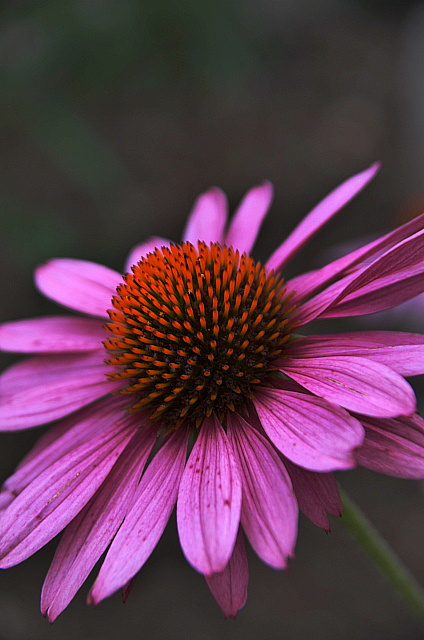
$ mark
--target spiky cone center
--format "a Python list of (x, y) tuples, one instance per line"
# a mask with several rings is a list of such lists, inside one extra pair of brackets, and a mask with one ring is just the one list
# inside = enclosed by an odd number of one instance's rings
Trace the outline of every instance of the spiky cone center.
[(158, 420), (168, 428), (176, 428), (184, 422), (196, 427), (214, 411), (222, 419), (227, 411), (243, 410), (256, 385), (264, 383), (273, 369), (272, 363), (281, 353), (290, 337), (288, 330), (289, 301), (281, 278), (263, 267), (246, 254), (220, 244), (199, 242), (197, 249), (190, 243), (159, 248), (131, 267), (131, 272), (125, 275), (112, 302), (114, 308), (108, 312), (111, 320), (106, 326), (112, 337), (103, 343), (111, 356), (105, 361), (117, 369), (108, 378), (123, 381), (122, 393), (134, 395), (132, 410), (150, 409), (150, 420)]

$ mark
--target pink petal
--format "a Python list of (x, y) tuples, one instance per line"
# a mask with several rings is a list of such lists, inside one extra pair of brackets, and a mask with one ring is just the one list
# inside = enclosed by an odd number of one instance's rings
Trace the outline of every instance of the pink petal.
[(91, 315), (108, 318), (107, 309), (111, 308), (111, 300), (122, 278), (120, 274), (104, 266), (86, 261), (70, 259), (52, 259), (35, 270), (35, 284), (44, 295), (69, 308)]
[(396, 331), (371, 331), (367, 332), (354, 332), (339, 334), (329, 334), (308, 336), (285, 350), (284, 355), (296, 358), (312, 358), (330, 356), (352, 356), (363, 357), (386, 365), (403, 376), (411, 376), (424, 373), (424, 338), (421, 334), (394, 332)]
[(219, 573), (215, 573), (205, 577), (208, 585), (219, 606), (220, 606), (226, 618), (230, 617), (235, 618), (238, 612), (245, 604), (247, 597), (248, 575), (248, 564), (241, 527), (239, 529), (233, 551), (228, 563), (223, 571)]
[[(351, 273), (329, 287), (301, 306), (291, 317), (291, 321), (298, 326), (306, 324), (319, 316), (326, 317), (334, 317), (338, 315), (355, 315), (374, 312), (389, 308), (410, 299), (423, 291), (424, 285), (424, 229), (401, 241), (371, 262)], [(304, 286), (308, 284), (303, 281), (299, 290), (294, 296), (291, 301), (297, 304), (305, 295)], [(288, 293), (293, 291), (293, 283), (288, 283)], [(320, 275), (315, 274), (318, 280)]]
[(385, 365), (363, 358), (351, 356), (334, 356), (336, 357), (289, 359), (280, 361), (282, 371), (311, 392), (345, 408), (366, 415), (381, 417), (393, 417), (403, 414), (409, 414), (415, 411), (416, 405), (415, 396), (411, 387), (401, 376)]
[(269, 181), (265, 181), (262, 185), (256, 187), (248, 191), (238, 208), (231, 222), (225, 238), (225, 244), (239, 250), (241, 253), (245, 252), (249, 254), (256, 240), (259, 230), (271, 204), (273, 197), (273, 186)]
[(143, 476), (134, 496), (132, 506), (116, 536), (107, 554), (98, 576), (88, 597), (89, 603), (96, 604), (127, 583), (140, 569), (152, 552), (162, 534), (174, 506), (186, 458), (187, 440), (187, 433), (181, 428), (171, 436), (154, 457)]
[(124, 273), (131, 271), (131, 266), (136, 264), (144, 257), (149, 253), (153, 253), (156, 248), (160, 248), (164, 246), (169, 247), (170, 241), (166, 239), (159, 237), (154, 236), (150, 238), (145, 242), (137, 245), (132, 249), (126, 261), (124, 269)]
[(210, 418), (205, 418), (183, 474), (179, 491), (177, 507), (177, 522), (181, 546), (188, 561), (199, 571), (207, 575), (223, 571), (229, 560), (233, 550), (239, 524), (242, 495), (241, 482), (238, 468), (226, 435), (215, 415)]
[(308, 214), (283, 243), (272, 255), (267, 264), (268, 269), (281, 270), (304, 245), (325, 224), (344, 206), (366, 186), (373, 178), (379, 169), (379, 163), (375, 163), (366, 170), (350, 178), (335, 189)]
[(23, 561), (48, 542), (68, 524), (86, 504), (97, 490), (112, 468), (121, 452), (125, 447), (134, 432), (134, 426), (128, 426), (124, 421), (124, 425), (114, 425), (87, 443), (81, 445), (49, 467), (36, 479), (24, 489), (4, 513), (0, 521), (0, 568), (6, 568)]
[(102, 341), (106, 339), (106, 333), (101, 322), (95, 319), (63, 316), (30, 319), (7, 323), (0, 325), (0, 350), (26, 353), (35, 352), (72, 352), (96, 350), (102, 347)]
[(41, 598), (41, 609), (44, 615), (48, 614), (50, 623), (64, 610), (88, 576), (97, 561), (106, 549), (122, 522), (132, 500), (143, 469), (156, 439), (155, 431), (151, 427), (137, 430), (100, 488), (90, 501), (66, 528), (58, 547), (44, 583)]
[(299, 507), (304, 514), (315, 524), (330, 533), (330, 528), (328, 518), (326, 512), (336, 516), (341, 516), (342, 510), (342, 504), (336, 481), (333, 474), (329, 473), (318, 473), (307, 470), (294, 464), (289, 460), (285, 458), (284, 463), (291, 478)]
[(223, 243), (224, 231), (227, 215), (227, 199), (225, 193), (217, 187), (213, 187), (203, 194), (198, 197), (189, 216), (185, 230), (183, 234), (183, 242), (191, 242), (196, 248), (198, 241)]
[(393, 275), (378, 279), (342, 299), (342, 301), (333, 304), (321, 314), (321, 317), (337, 317), (363, 315), (377, 312), (385, 310), (401, 304), (415, 297), (423, 292), (424, 288), (424, 263), (416, 267), (401, 271)]
[(298, 509), (289, 476), (281, 460), (268, 441), (242, 418), (236, 414), (228, 414), (228, 436), (242, 475), (243, 497), (241, 516), (242, 526), (253, 548), (263, 561), (276, 568), (285, 568), (287, 564), (287, 557), (293, 555), (297, 532), (297, 523)]
[(0, 430), (6, 431), (22, 429), (50, 422), (67, 415), (119, 388), (119, 381), (109, 382), (105, 375), (110, 372), (110, 367), (103, 362), (104, 351), (81, 355), (39, 356), (28, 359), (9, 368), (0, 377)]
[(321, 398), (290, 391), (275, 389), (261, 389), (253, 401), (262, 425), (273, 444), (291, 461), (313, 471), (329, 471), (354, 467), (353, 450), (362, 443), (364, 436), (363, 426), (345, 411)]
[(76, 447), (88, 442), (105, 430), (117, 425), (123, 420), (127, 420), (129, 425), (139, 426), (143, 417), (138, 414), (134, 416), (127, 413), (128, 404), (127, 398), (113, 396), (85, 408), (69, 417), (48, 431), (36, 444), (33, 450), (23, 459), (13, 475), (8, 478), (4, 484), (0, 496), (0, 505), (9, 505), (19, 493), (49, 467), (66, 455), (71, 453)]
[(416, 218), (399, 227), (391, 232), (344, 256), (336, 260), (319, 270), (304, 274), (287, 282), (286, 284), (288, 293), (294, 294), (292, 301), (297, 304), (304, 300), (324, 287), (337, 278), (345, 276), (353, 269), (365, 264), (373, 257), (380, 253), (384, 250), (395, 245), (423, 228), (424, 224), (424, 213)]
[(362, 445), (355, 453), (356, 459), (360, 465), (381, 473), (403, 478), (422, 479), (424, 475), (424, 420), (418, 415), (403, 416), (393, 419), (374, 419), (361, 417), (366, 436)]

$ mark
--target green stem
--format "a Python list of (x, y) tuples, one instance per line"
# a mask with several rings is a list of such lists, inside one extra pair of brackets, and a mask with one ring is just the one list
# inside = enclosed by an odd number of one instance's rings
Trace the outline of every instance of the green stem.
[(342, 523), (355, 538), (364, 550), (387, 578), (409, 606), (424, 620), (424, 591), (422, 587), (373, 525), (352, 500), (339, 486), (340, 493), (343, 505)]

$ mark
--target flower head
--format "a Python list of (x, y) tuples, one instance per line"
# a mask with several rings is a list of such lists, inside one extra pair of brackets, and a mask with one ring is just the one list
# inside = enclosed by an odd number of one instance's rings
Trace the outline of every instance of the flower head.
[(340, 516), (341, 502), (332, 471), (362, 465), (385, 473), (416, 478), (424, 476), (424, 422), (416, 413), (415, 394), (403, 377), (424, 372), (424, 338), (420, 335), (377, 331), (303, 337), (301, 328), (314, 319), (372, 313), (401, 303), (424, 291), (424, 215), (316, 271), (284, 282), (283, 267), (317, 230), (366, 185), (378, 169), (376, 165), (342, 184), (311, 212), (263, 266), (249, 255), (273, 196), (268, 182), (248, 192), (226, 231), (226, 196), (218, 189), (211, 189), (196, 201), (180, 245), (155, 237), (131, 251), (123, 276), (103, 266), (76, 260), (54, 259), (37, 269), (35, 279), (41, 293), (86, 316), (57, 316), (7, 323), (0, 326), (0, 349), (37, 354), (5, 371), (0, 378), (0, 429), (16, 430), (61, 420), (44, 435), (4, 485), (0, 498), (0, 568), (20, 563), (65, 529), (42, 589), (42, 610), (52, 621), (65, 608), (104, 552), (108, 551), (88, 599), (95, 604), (121, 587), (126, 598), (135, 576), (154, 549), (177, 502), (177, 522), (182, 549), (188, 560), (204, 577), (226, 616), (234, 616), (246, 600), (248, 573), (242, 528), (257, 555), (274, 568), (285, 568), (296, 541), (298, 505), (316, 525), (330, 530), (326, 512)]

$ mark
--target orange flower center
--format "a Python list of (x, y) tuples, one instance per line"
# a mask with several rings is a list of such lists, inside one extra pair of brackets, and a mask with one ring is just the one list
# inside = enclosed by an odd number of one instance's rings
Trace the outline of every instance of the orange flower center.
[(197, 426), (214, 411), (222, 420), (227, 410), (242, 410), (255, 385), (262, 383), (273, 369), (272, 363), (280, 354), (290, 336), (287, 330), (288, 301), (282, 279), (262, 266), (245, 253), (241, 255), (231, 247), (199, 242), (197, 250), (191, 243), (158, 248), (131, 268), (132, 272), (125, 275), (112, 302), (114, 308), (108, 312), (111, 320), (105, 327), (114, 335), (103, 343), (111, 356), (105, 361), (118, 369), (108, 377), (127, 381), (121, 392), (134, 395), (133, 411), (151, 407), (150, 420), (160, 419), (168, 428), (177, 427), (185, 421)]

